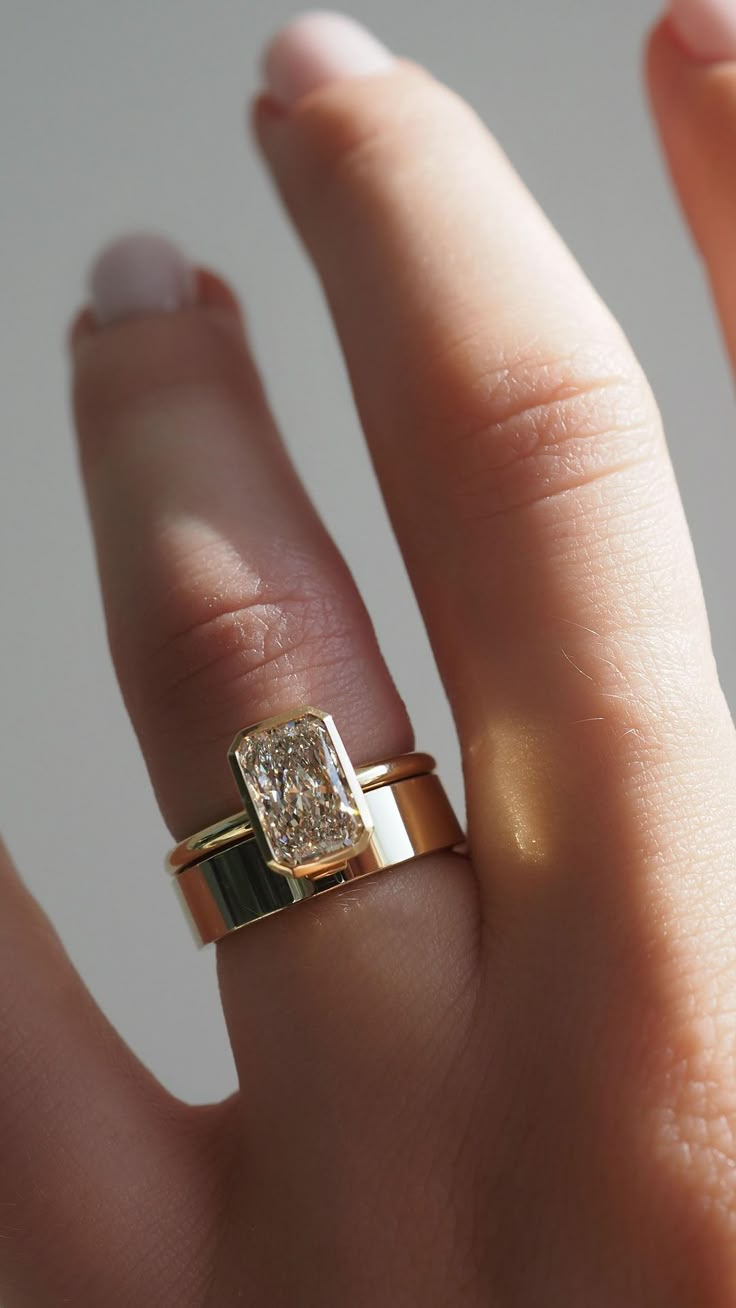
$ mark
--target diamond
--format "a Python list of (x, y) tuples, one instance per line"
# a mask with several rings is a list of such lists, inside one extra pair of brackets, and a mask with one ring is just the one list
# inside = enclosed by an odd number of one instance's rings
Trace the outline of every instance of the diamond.
[(233, 753), (272, 863), (290, 872), (325, 863), (338, 864), (351, 856), (361, 844), (367, 832), (366, 820), (336, 732), (330, 720), (315, 713), (306, 714), (267, 724), (244, 734), (235, 746)]

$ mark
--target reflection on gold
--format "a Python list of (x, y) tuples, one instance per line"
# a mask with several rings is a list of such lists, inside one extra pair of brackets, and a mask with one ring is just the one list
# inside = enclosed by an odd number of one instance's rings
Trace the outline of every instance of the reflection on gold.
[(514, 720), (497, 720), (488, 726), (485, 736), (475, 741), (469, 751), (468, 804), (471, 835), (474, 829), (497, 850), (527, 864), (542, 865), (553, 855), (556, 820), (552, 750), (547, 732), (538, 725)]

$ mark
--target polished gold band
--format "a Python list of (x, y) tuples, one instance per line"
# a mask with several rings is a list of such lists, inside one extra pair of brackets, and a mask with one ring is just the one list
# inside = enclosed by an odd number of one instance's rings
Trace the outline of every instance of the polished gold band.
[[(205, 945), (249, 924), (356, 879), (424, 855), (454, 848), (465, 839), (439, 778), (427, 772), (383, 784), (379, 782), (364, 795), (373, 823), (369, 844), (340, 868), (315, 877), (295, 877), (271, 870), (265, 862), (253, 834), (226, 847), (219, 843), (216, 852), (182, 869), (173, 878), (198, 942)], [(430, 761), (428, 755), (404, 756)], [(207, 831), (216, 833), (218, 824)]]
[[(170, 851), (166, 859), (166, 866), (169, 871), (176, 873), (195, 863), (199, 863), (208, 858), (252, 837), (253, 828), (249, 815), (242, 810), (208, 827), (181, 841)], [(432, 773), (436, 765), (434, 759), (429, 753), (411, 752), (356, 767), (356, 777), (364, 794), (413, 777)]]

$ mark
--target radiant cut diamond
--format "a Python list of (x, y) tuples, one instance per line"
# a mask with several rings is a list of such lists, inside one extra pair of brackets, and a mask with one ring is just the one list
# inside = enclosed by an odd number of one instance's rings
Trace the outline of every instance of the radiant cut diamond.
[(235, 749), (235, 756), (262, 832), (275, 862), (291, 870), (330, 859), (348, 858), (365, 835), (366, 825), (326, 722), (316, 715), (308, 714), (279, 724), (262, 728), (244, 736)]

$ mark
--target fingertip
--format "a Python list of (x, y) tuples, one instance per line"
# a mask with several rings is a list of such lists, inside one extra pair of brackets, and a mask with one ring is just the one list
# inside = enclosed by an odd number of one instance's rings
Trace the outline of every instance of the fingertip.
[[(192, 282), (194, 289), (192, 304), (186, 303), (181, 308), (197, 308), (237, 323), (243, 331), (245, 326), (243, 309), (238, 297), (226, 281), (213, 270), (205, 266), (193, 266), (192, 271)], [(93, 305), (88, 303), (77, 310), (69, 324), (66, 336), (67, 346), (73, 356), (87, 342), (106, 330), (109, 324), (101, 322)], [(137, 317), (151, 317), (151, 311), (145, 314), (141, 311), (137, 314), (131, 312), (121, 315), (129, 322)]]
[(284, 107), (291, 107), (312, 91), (336, 81), (388, 71), (396, 61), (387, 47), (362, 24), (345, 14), (329, 11), (312, 11), (300, 15), (276, 33), (265, 49), (261, 65), (264, 82), (271, 96)]
[(648, 31), (643, 54), (643, 79), (650, 107), (662, 130), (667, 126), (661, 122), (663, 112), (667, 118), (665, 105), (670, 98), (669, 89), (682, 73), (683, 56), (668, 16), (664, 16)]
[(660, 18), (648, 32), (644, 47), (645, 69), (649, 81), (657, 79), (661, 76), (670, 75), (677, 71), (683, 72), (691, 62), (683, 44), (680, 34), (669, 13)]
[(284, 105), (268, 92), (264, 91), (255, 96), (247, 105), (247, 123), (254, 135), (258, 137), (262, 126), (286, 121), (288, 112)]
[(68, 326), (66, 336), (68, 348), (73, 352), (81, 342), (95, 331), (98, 325), (94, 314), (89, 305), (84, 305), (77, 310)]
[(732, 0), (669, 0), (668, 16), (671, 28), (684, 53), (694, 62), (706, 64), (732, 62), (736, 57), (736, 7)]
[(90, 306), (98, 325), (103, 326), (121, 319), (151, 313), (172, 312), (195, 305), (197, 298), (197, 281), (193, 266), (185, 254), (168, 238), (154, 232), (141, 231), (124, 235), (107, 244), (93, 261), (88, 277)]
[(196, 294), (197, 304), (203, 309), (210, 311), (222, 312), (243, 320), (243, 309), (239, 299), (233, 290), (223, 278), (213, 270), (205, 266), (199, 266), (194, 269), (196, 284)]

